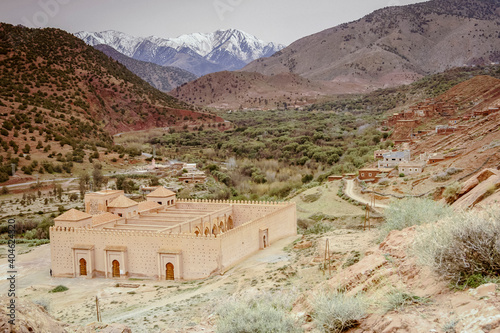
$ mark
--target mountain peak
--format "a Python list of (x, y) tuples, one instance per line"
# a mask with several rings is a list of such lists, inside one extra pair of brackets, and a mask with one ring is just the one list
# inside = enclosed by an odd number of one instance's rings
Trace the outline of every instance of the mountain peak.
[(250, 62), (259, 58), (268, 57), (286, 46), (274, 43), (267, 43), (250, 34), (237, 29), (221, 29), (211, 33), (195, 33), (183, 35), (173, 38), (164, 38), (156, 36), (142, 37), (135, 37), (122, 32), (111, 30), (99, 32), (90, 32), (82, 31), (74, 34), (92, 46), (102, 44), (107, 45), (127, 56), (138, 60), (151, 62), (164, 66), (171, 66), (178, 67), (196, 74), (200, 75), (223, 70), (238, 70)]

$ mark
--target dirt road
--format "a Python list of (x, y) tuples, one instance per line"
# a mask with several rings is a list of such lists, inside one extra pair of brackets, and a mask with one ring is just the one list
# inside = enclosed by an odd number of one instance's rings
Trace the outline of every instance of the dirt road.
[[(359, 195), (354, 192), (354, 180), (350, 179), (352, 180), (346, 180), (346, 183), (345, 194), (352, 199), (365, 204), (370, 204), (370, 201)], [(379, 203), (375, 203), (375, 207), (374, 208), (384, 209), (388, 207), (388, 205), (383, 204)]]

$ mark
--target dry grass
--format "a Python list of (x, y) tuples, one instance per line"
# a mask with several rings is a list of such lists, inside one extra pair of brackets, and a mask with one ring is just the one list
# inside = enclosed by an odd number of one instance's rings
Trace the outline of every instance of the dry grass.
[(441, 276), (449, 280), (456, 286), (467, 284), (479, 277), (500, 277), (500, 209), (496, 209), (482, 212), (477, 211), (452, 215), (441, 222), (421, 229), (414, 240), (413, 252), (421, 264), (430, 266)]

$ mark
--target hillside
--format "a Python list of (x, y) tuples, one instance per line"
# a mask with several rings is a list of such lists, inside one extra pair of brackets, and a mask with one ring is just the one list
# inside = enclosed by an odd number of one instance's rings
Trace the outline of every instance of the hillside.
[(140, 61), (126, 56), (107, 45), (100, 44), (93, 47), (122, 64), (133, 73), (140, 77), (142, 79), (147, 82), (160, 91), (167, 92), (183, 84), (196, 79), (197, 78), (194, 74), (176, 67), (166, 66), (161, 66), (150, 62)]
[(110, 46), (119, 52), (127, 56), (138, 60), (150, 62), (163, 66), (171, 66), (183, 69), (200, 76), (210, 73), (227, 70), (239, 70), (253, 60), (263, 57), (268, 57), (282, 49), (284, 45), (265, 42), (252, 35), (236, 29), (218, 30), (212, 33), (195, 33), (174, 38), (162, 38), (154, 36), (146, 37), (139, 37), (131, 36), (121, 32), (111, 30), (99, 32), (90, 32), (82, 31), (74, 34), (92, 46), (103, 44)]
[(427, 2), (404, 6), (380, 9), (354, 22), (343, 24), (303, 38), (299, 40), (267, 59), (259, 59), (246, 66), (242, 71), (253, 71), (268, 75), (274, 75), (285, 72), (297, 74), (312, 80), (347, 82), (368, 90), (384, 87), (410, 83), (423, 76), (455, 67), (495, 63), (500, 62), (500, 16), (499, 1), (473, 0), (433, 0)]
[(258, 73), (240, 72), (219, 72), (204, 76), (179, 87), (171, 91), (171, 95), (187, 103), (196, 105), (226, 109), (253, 108), (258, 109), (293, 108), (313, 103), (330, 92), (325, 84), (310, 81), (294, 74), (284, 73), (273, 76), (266, 76)]
[[(193, 107), (161, 92), (146, 83), (123, 66), (72, 35), (58, 29), (32, 29), (0, 23), (0, 123), (0, 144), (3, 149), (0, 158), (1, 167), (0, 182), (5, 181), (11, 173), (10, 164), (14, 162), (18, 167), (30, 165), (27, 174), (39, 166), (38, 161), (31, 160), (30, 154), (36, 154), (38, 159), (59, 156), (55, 172), (71, 172), (70, 162), (83, 162), (86, 148), (97, 152), (96, 146), (111, 148), (113, 144), (111, 135), (116, 133), (158, 127), (190, 125), (224, 121), (214, 116), (193, 111)], [(45, 172), (54, 173), (53, 165), (45, 168)], [(63, 158), (63, 154), (71, 155)], [(61, 147), (57, 150), (55, 144)], [(68, 145), (73, 149), (68, 151)]]

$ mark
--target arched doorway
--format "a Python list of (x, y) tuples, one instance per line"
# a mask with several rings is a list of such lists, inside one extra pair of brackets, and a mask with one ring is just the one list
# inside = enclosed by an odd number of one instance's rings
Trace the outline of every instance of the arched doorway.
[(171, 263), (167, 263), (166, 266), (166, 280), (174, 280), (174, 265)]
[(233, 220), (231, 216), (228, 217), (227, 225), (227, 229), (230, 230), (234, 228), (234, 225)]
[(195, 233), (196, 237), (198, 237), (200, 233), (201, 232), (197, 229), (196, 228)]
[(85, 276), (87, 275), (87, 271), (86, 260), (83, 258), (82, 257), (79, 261), (80, 269), (80, 276)]
[(112, 265), (112, 277), (120, 277), (120, 265), (118, 261), (117, 260), (113, 260)]
[(212, 233), (213, 235), (217, 235), (218, 231), (217, 232), (217, 227), (215, 224), (212, 229)]
[(204, 236), (208, 236), (210, 233), (210, 231), (208, 227), (206, 227), (205, 230), (204, 234), (206, 235)]
[(219, 228), (220, 232), (224, 232), (226, 231), (224, 227), (224, 223), (222, 220), (219, 225)]

